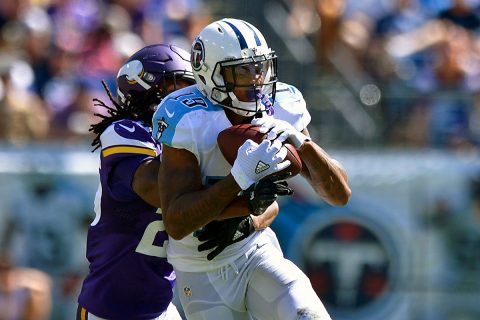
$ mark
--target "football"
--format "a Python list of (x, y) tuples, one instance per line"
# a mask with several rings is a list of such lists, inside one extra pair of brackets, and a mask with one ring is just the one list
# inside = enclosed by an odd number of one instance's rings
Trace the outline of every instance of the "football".
[[(240, 124), (229, 127), (220, 132), (217, 138), (217, 143), (221, 152), (227, 161), (232, 165), (236, 158), (239, 147), (247, 140), (250, 139), (258, 144), (262, 142), (262, 140), (266, 138), (267, 134), (259, 131), (259, 126), (248, 124)], [(295, 148), (291, 144), (285, 143), (283, 144), (287, 149), (287, 154), (286, 158), (290, 161), (290, 166), (280, 172), (282, 173), (290, 172), (292, 177), (300, 173), (302, 169), (302, 162)]]

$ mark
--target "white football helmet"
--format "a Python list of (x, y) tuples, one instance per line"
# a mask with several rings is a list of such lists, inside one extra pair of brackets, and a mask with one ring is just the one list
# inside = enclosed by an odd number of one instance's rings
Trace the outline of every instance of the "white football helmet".
[[(193, 42), (191, 54), (191, 62), (196, 83), (199, 90), (214, 103), (219, 104), (242, 116), (249, 117), (272, 106), (274, 101), (277, 77), (276, 53), (269, 48), (265, 39), (258, 29), (251, 24), (242, 20), (227, 18), (211, 23), (201, 31)], [(237, 96), (234, 92), (236, 88), (243, 88), (244, 93), (242, 97)]]

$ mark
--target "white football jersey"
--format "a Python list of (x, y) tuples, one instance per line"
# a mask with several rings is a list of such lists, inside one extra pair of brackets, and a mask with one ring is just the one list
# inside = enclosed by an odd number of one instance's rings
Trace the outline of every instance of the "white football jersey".
[[(217, 144), (217, 137), (220, 132), (232, 125), (228, 119), (222, 107), (211, 103), (194, 85), (186, 88), (176, 91), (165, 98), (159, 106), (153, 118), (153, 136), (160, 142), (169, 146), (189, 151), (195, 155), (199, 163), (204, 185), (211, 185), (229, 174), (232, 166), (225, 160)], [(246, 239), (229, 246), (212, 261), (208, 261), (206, 257), (208, 251), (200, 252), (196, 249), (200, 243), (193, 233), (180, 240), (170, 239), (167, 249), (168, 260), (176, 269), (186, 272), (201, 272), (211, 270), (230, 263), (238, 257), (245, 253), (254, 245), (272, 241), (267, 232), (255, 232)], [(311, 119), (302, 95), (294, 86), (278, 82), (274, 110), (272, 117), (287, 121), (299, 130), (305, 129)]]

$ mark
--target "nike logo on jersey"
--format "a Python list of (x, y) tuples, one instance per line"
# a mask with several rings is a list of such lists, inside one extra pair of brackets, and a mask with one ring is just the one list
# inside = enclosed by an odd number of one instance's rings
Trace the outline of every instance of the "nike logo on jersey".
[(135, 131), (135, 126), (130, 127), (120, 124), (118, 125), (120, 126), (126, 130), (132, 133)]
[(170, 112), (169, 111), (166, 107), (165, 109), (166, 113), (169, 118), (172, 118), (174, 116), (175, 112), (176, 111)]
[(259, 161), (256, 166), (255, 171), (256, 174), (258, 174), (268, 169), (269, 167), (270, 169), (270, 165), (267, 164), (261, 161)]

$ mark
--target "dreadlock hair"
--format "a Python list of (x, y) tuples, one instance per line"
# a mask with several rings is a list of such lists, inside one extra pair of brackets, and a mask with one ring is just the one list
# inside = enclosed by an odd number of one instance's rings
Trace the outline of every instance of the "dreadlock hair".
[(100, 106), (107, 109), (107, 115), (96, 113), (94, 115), (101, 118), (100, 122), (91, 125), (89, 131), (93, 132), (96, 135), (91, 144), (94, 148), (92, 152), (101, 147), (100, 136), (113, 122), (124, 119), (139, 120), (144, 121), (147, 125), (151, 125), (152, 111), (148, 111), (148, 105), (154, 103), (158, 104), (160, 102), (162, 93), (161, 90), (158, 90), (158, 86), (155, 86), (154, 90), (148, 90), (141, 99), (133, 99), (132, 95), (127, 95), (125, 101), (122, 105), (116, 101), (104, 80), (102, 80), (102, 84), (110, 100), (114, 107), (109, 106), (99, 99), (93, 98), (94, 106)]

